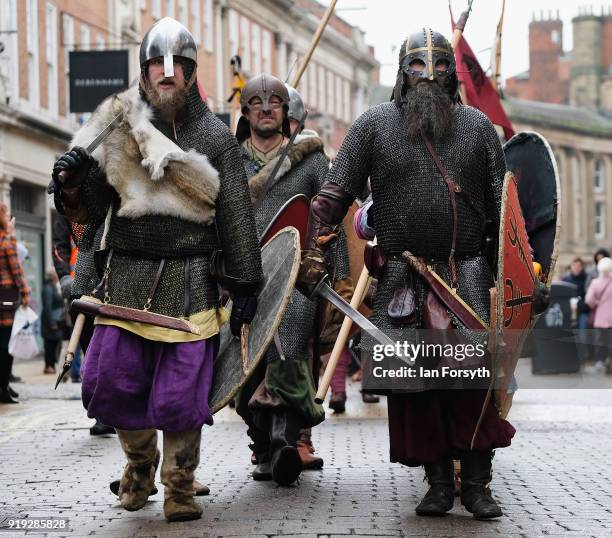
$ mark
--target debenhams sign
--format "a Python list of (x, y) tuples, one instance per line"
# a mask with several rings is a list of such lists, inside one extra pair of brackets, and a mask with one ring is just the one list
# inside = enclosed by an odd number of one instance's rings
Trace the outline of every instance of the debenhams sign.
[(128, 50), (114, 50), (112, 51), (72, 51), (69, 55), (70, 83), (70, 112), (75, 113), (92, 112), (106, 97), (119, 92), (127, 88), (129, 84)]

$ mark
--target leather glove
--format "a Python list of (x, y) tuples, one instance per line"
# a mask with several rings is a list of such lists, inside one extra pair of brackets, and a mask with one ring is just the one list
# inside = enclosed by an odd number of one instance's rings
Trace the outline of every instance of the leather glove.
[(301, 262), (296, 283), (296, 288), (302, 293), (308, 297), (312, 297), (314, 289), (323, 277), (328, 273), (324, 254), (318, 247), (313, 249), (303, 250), (301, 254)]
[(241, 333), (241, 328), (243, 324), (250, 324), (255, 315), (257, 307), (257, 297), (254, 295), (237, 295), (233, 299), (230, 321), (230, 330), (234, 336), (239, 337)]
[(94, 160), (83, 147), (75, 146), (69, 151), (63, 154), (54, 164), (52, 175), (52, 179), (56, 184), (74, 187), (80, 184), (83, 180)]
[(71, 296), (71, 291), (73, 279), (70, 275), (64, 275), (60, 280), (60, 285), (62, 296), (65, 299), (69, 300)]

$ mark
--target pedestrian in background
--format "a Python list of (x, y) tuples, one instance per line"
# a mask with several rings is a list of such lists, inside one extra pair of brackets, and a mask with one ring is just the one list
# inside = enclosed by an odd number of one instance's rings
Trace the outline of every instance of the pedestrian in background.
[[(0, 292), (5, 302), (14, 295), (15, 300), (20, 301), (21, 305), (28, 306), (30, 299), (30, 291), (27, 285), (24, 273), (18, 258), (16, 237), (12, 234), (9, 212), (6, 204), (0, 204)], [(17, 403), (15, 399), (19, 396), (9, 385), (9, 380), (12, 368), (13, 358), (8, 351), (8, 347), (13, 323), (15, 308), (7, 308), (3, 306), (0, 310), (0, 403)]]
[(595, 252), (594, 257), (594, 267), (588, 272), (586, 284), (587, 291), (592, 281), (599, 276), (597, 265), (601, 259), (606, 257), (610, 258), (610, 252), (604, 248), (600, 248)]
[(61, 343), (64, 331), (64, 302), (59, 289), (59, 279), (54, 269), (48, 269), (46, 273), (42, 293), (42, 301), (43, 305), (41, 317), (41, 332), (44, 342), (44, 354), (45, 366), (43, 372), (45, 374), (55, 374), (57, 370), (55, 366), (58, 360)]
[(577, 288), (576, 293), (579, 299), (577, 305), (577, 329), (588, 329), (589, 308), (585, 301), (586, 291), (586, 285), (587, 275), (584, 266), (584, 261), (579, 257), (572, 261), (569, 272), (563, 277), (563, 281), (574, 284)]
[(597, 330), (596, 363), (595, 368), (601, 371), (605, 368), (607, 374), (612, 374), (612, 360), (611, 362), (612, 351), (612, 258), (606, 257), (600, 260), (597, 266), (599, 276), (592, 281), (586, 296), (586, 302), (590, 308), (594, 310), (593, 321), (593, 327)]

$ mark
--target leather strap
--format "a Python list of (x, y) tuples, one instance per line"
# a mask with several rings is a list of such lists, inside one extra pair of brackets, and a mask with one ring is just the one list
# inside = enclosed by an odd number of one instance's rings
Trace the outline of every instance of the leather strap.
[(162, 258), (154, 281), (149, 293), (144, 309), (145, 311), (149, 310), (156, 291), (162, 275), (166, 260)]
[(456, 194), (462, 192), (460, 185), (455, 182), (448, 173), (436, 153), (429, 139), (422, 133), (423, 140), (438, 170), (444, 179), (448, 189), (453, 216), (453, 224), (451, 250), (449, 258), (449, 263), (451, 274), (451, 288), (457, 289), (457, 272), (455, 260), (455, 254), (457, 237), (458, 217), (456, 198)]
[(191, 291), (190, 286), (190, 258), (186, 256), (184, 266), (184, 284), (185, 288), (184, 297), (184, 317), (189, 319), (191, 297), (190, 294)]

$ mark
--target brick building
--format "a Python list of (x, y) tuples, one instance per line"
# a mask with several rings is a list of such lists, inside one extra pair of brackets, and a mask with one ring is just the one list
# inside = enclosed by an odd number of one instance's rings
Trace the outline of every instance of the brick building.
[(597, 14), (585, 8), (572, 21), (574, 50), (564, 53), (562, 46), (564, 28), (558, 14), (532, 20), (529, 28), (530, 70), (508, 79), (504, 90), (506, 110), (517, 131), (534, 130), (542, 133), (550, 143), (558, 164), (562, 190), (562, 228), (558, 276), (576, 255), (591, 262), (593, 252), (601, 246), (612, 250), (612, 7)]
[[(69, 113), (69, 52), (73, 50), (99, 50), (128, 49), (130, 61), (130, 80), (135, 81), (139, 74), (138, 54), (141, 37), (154, 22), (165, 16), (174, 17), (190, 29), (198, 45), (198, 78), (206, 92), (211, 110), (231, 114), (230, 124), (235, 125), (239, 111), (236, 103), (228, 104), (227, 99), (231, 92), (232, 75), (229, 60), (234, 53), (242, 55), (244, 71), (250, 76), (265, 71), (285, 78), (295, 72), (295, 62), (304, 56), (324, 8), (313, 0), (110, 0), (0, 0), (0, 201), (8, 203), (17, 220), (17, 237), (29, 248), (30, 256), (25, 268), (36, 299), (40, 292), (45, 267), (51, 265), (51, 241), (50, 224), (53, 210), (45, 192), (56, 156), (65, 150), (73, 133), (88, 116)], [(376, 79), (378, 67), (371, 48), (366, 45), (363, 32), (334, 15), (299, 86), (310, 109), (309, 127), (317, 129), (327, 143), (332, 154), (338, 149), (348, 126), (367, 106), (371, 81)]]

